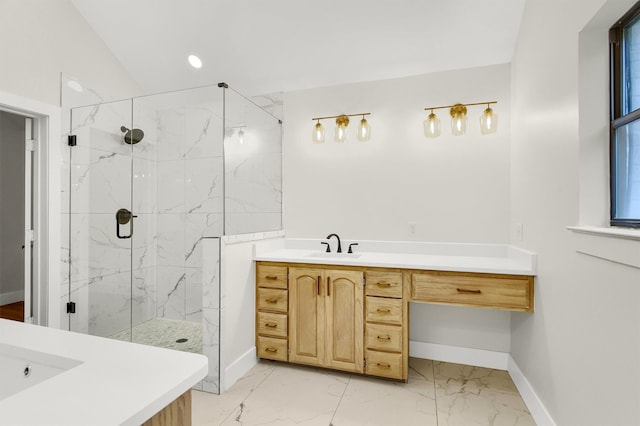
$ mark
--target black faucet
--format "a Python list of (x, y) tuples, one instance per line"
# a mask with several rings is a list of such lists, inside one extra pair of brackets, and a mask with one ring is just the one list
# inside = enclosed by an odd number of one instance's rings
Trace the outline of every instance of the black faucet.
[(328, 240), (332, 237), (336, 237), (338, 241), (337, 253), (342, 253), (341, 245), (341, 241), (339, 236), (337, 234), (333, 233), (329, 235), (325, 238)]

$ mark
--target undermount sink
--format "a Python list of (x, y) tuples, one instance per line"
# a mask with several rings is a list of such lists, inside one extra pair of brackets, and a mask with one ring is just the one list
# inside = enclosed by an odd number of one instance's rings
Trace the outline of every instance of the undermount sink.
[(324, 252), (314, 252), (309, 254), (308, 253), (307, 257), (328, 258), (338, 258), (342, 259), (355, 258), (359, 258), (362, 254), (346, 253)]

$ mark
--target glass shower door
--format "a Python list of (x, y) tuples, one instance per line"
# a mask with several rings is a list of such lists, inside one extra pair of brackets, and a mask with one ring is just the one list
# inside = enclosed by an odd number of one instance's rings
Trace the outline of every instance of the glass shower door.
[(133, 211), (132, 192), (132, 173), (133, 161), (132, 148), (141, 135), (132, 126), (132, 100), (127, 100), (75, 108), (71, 112), (71, 134), (75, 136), (75, 146), (70, 146), (69, 231), (69, 302), (67, 306), (70, 330), (105, 337), (118, 337), (129, 341), (132, 321), (132, 250), (137, 217)]

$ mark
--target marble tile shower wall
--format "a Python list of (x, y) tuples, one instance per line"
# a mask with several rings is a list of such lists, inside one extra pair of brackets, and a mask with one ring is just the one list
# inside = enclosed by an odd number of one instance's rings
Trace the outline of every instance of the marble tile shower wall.
[(206, 237), (220, 237), (223, 232), (223, 184), (222, 119), (213, 108), (201, 107), (191, 108), (176, 108), (158, 113), (159, 133), (157, 159), (158, 187), (157, 200), (158, 241), (157, 248), (157, 317), (185, 320), (198, 322), (202, 321), (203, 292), (202, 281), (202, 239)]

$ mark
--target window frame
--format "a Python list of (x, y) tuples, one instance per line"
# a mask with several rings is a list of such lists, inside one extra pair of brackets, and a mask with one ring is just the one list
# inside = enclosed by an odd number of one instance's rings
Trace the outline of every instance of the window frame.
[(616, 154), (616, 129), (636, 121), (640, 122), (640, 108), (622, 115), (623, 107), (623, 42), (623, 34), (625, 26), (640, 16), (640, 2), (638, 2), (621, 18), (609, 29), (610, 63), (610, 140), (609, 146), (610, 161), (610, 226), (640, 228), (640, 218), (634, 219), (617, 219), (615, 215), (615, 209), (617, 196), (616, 191)]

